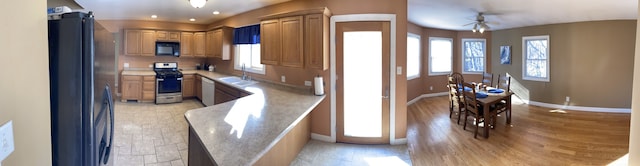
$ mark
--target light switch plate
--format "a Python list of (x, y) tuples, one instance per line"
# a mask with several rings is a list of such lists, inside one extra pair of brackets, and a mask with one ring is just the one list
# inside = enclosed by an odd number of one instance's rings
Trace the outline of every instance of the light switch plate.
[(304, 85), (307, 86), (312, 86), (312, 85), (311, 81), (304, 81)]
[(124, 68), (128, 68), (129, 67), (129, 63), (124, 63), (123, 66)]
[(397, 75), (402, 75), (402, 66), (397, 66), (397, 67), (396, 71)]
[(281, 77), (281, 82), (284, 82), (282, 83), (286, 82), (286, 78), (283, 74)]
[(1, 126), (0, 127), (0, 162), (2, 161), (11, 154), (14, 150), (15, 149), (14, 144), (13, 132), (12, 121), (10, 121)]

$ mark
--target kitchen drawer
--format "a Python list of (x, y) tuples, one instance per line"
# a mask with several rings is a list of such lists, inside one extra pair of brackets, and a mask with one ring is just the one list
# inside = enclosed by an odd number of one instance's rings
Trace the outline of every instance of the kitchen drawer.
[(142, 77), (140, 76), (133, 76), (125, 75), (124, 77), (123, 75), (123, 80), (126, 81), (141, 81), (142, 79)]
[(143, 91), (148, 91), (155, 92), (155, 82), (149, 81), (144, 81), (143, 84)]
[(146, 81), (156, 81), (156, 80), (155, 76), (143, 76), (143, 80)]
[(154, 100), (155, 98), (155, 91), (143, 91), (142, 94), (142, 100)]
[(235, 88), (229, 86), (222, 83), (217, 83), (215, 87), (216, 90), (219, 90), (228, 94), (231, 95), (236, 98), (241, 97), (240, 92), (241, 94), (241, 91)]
[(183, 75), (183, 79), (195, 79), (195, 75), (191, 74), (187, 75)]

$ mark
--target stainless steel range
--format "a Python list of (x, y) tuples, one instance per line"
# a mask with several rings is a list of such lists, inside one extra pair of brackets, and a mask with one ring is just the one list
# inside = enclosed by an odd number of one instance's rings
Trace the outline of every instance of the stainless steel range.
[(156, 71), (156, 97), (155, 104), (166, 103), (174, 103), (182, 101), (182, 85), (183, 75), (178, 69), (177, 63), (155, 63), (154, 68), (155, 73)]

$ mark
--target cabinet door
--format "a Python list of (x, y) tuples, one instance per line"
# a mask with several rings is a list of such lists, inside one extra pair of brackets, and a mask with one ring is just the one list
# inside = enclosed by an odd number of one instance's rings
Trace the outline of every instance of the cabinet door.
[(261, 45), (261, 63), (268, 65), (278, 65), (280, 60), (281, 43), (280, 40), (280, 28), (279, 23), (277, 19), (272, 19), (274, 20), (269, 20), (261, 21), (261, 31), (260, 35)]
[(184, 75), (183, 79), (182, 88), (182, 93), (183, 97), (192, 97), (195, 95), (194, 92), (194, 87), (195, 79), (194, 75)]
[(154, 101), (155, 99), (155, 88), (156, 90), (155, 81), (155, 76), (143, 76), (142, 89), (142, 100), (149, 101)]
[(303, 50), (304, 44), (303, 36), (304, 37), (303, 16), (296, 16), (292, 17), (280, 18), (281, 28), (281, 48), (281, 59), (280, 63), (282, 66), (293, 67), (303, 67), (304, 61), (304, 54)]
[(181, 40), (180, 44), (181, 50), (180, 56), (183, 56), (188, 57), (193, 56), (193, 36), (194, 34), (190, 32), (182, 32), (181, 35)]
[(155, 56), (155, 42), (156, 40), (155, 35), (155, 31), (151, 30), (142, 30), (141, 33), (141, 50), (140, 54), (144, 56)]
[(126, 30), (125, 33), (125, 54), (128, 55), (139, 55), (140, 53), (141, 35), (141, 31), (139, 30)]
[(169, 32), (168, 39), (168, 40), (173, 41), (181, 42), (180, 41), (180, 32)]
[(212, 41), (213, 47), (213, 57), (216, 57), (221, 58), (222, 56), (222, 47), (223, 31), (220, 29), (213, 31), (213, 39), (212, 37), (213, 43)]
[(194, 56), (199, 57), (204, 57), (205, 55), (205, 32), (195, 32), (193, 38), (194, 44), (193, 42), (194, 48)]
[(167, 31), (156, 31), (156, 40), (167, 40), (169, 39), (169, 35)]
[(195, 90), (194, 88), (196, 96), (196, 97), (201, 100), (202, 100), (202, 79), (200, 75), (196, 75), (195, 78)]
[(123, 76), (123, 79), (122, 84), (123, 82), (122, 91), (122, 100), (140, 100), (141, 98), (142, 92), (142, 80), (141, 76)]
[(305, 16), (305, 46), (304, 48), (306, 64), (305, 64), (308, 68), (324, 70), (328, 69), (329, 57), (328, 53), (329, 41), (329, 21), (328, 17), (322, 14), (314, 14)]
[(214, 104), (218, 104), (230, 101), (236, 99), (236, 97), (229, 94), (217, 88), (215, 90), (214, 100)]
[(206, 32), (205, 49), (205, 56), (208, 57), (213, 57), (214, 52), (213, 51), (213, 31), (209, 31), (207, 32)]

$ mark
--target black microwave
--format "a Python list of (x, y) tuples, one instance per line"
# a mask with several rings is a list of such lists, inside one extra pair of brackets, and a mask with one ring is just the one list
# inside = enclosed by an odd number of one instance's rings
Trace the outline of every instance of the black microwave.
[(156, 42), (156, 56), (172, 56), (179, 57), (180, 55), (180, 43), (178, 42)]

